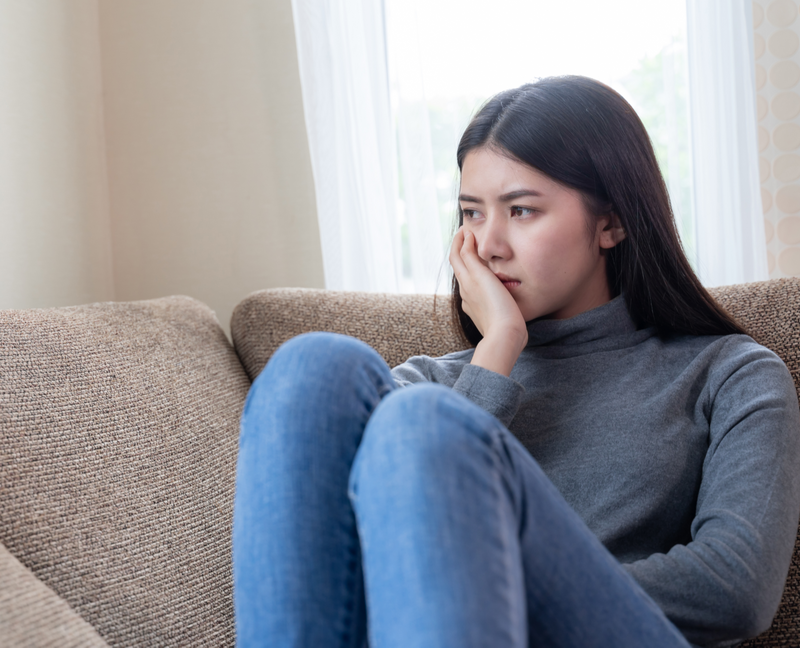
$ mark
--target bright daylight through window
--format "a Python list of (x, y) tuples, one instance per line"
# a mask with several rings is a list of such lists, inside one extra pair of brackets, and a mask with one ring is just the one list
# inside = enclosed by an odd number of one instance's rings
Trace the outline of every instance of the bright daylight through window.
[[(695, 262), (695, 238), (692, 212), (690, 143), (687, 88), (685, 0), (646, 2), (639, 0), (572, 0), (565, 2), (518, 0), (424, 0), (386, 0), (388, 52), (393, 111), (397, 137), (399, 196), (397, 214), (402, 238), (404, 291), (413, 292), (416, 260), (424, 256), (436, 256), (435, 267), (445, 258), (445, 246), (451, 235), (456, 207), (456, 145), (472, 113), (492, 94), (546, 76), (568, 74), (586, 75), (604, 82), (622, 94), (635, 108), (648, 130), (669, 189), (680, 233), (690, 259)], [(408, 228), (413, 219), (429, 222), (433, 214), (438, 216), (439, 232), (429, 233), (416, 243)], [(441, 272), (437, 290), (446, 290), (445, 272)]]

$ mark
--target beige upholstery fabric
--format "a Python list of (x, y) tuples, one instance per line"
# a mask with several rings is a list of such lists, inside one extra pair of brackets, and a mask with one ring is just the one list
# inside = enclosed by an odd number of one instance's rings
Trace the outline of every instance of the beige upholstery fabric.
[(59, 597), (0, 545), (0, 646), (25, 646), (31, 648), (99, 648), (109, 646), (87, 622), (80, 617)]
[[(0, 541), (19, 561), (62, 598), (110, 644), (116, 646), (231, 645), (233, 640), (230, 538), (239, 416), (250, 383), (210, 309), (191, 298), (174, 297), (149, 301), (42, 310), (0, 312)], [(6, 573), (0, 573), (0, 590), (6, 587)]]
[[(800, 395), (800, 279), (782, 279), (713, 289), (712, 294), (748, 331), (755, 340), (776, 352), (787, 365)], [(748, 647), (767, 647), (771, 648), (800, 646), (800, 540), (796, 545), (781, 605), (770, 630), (754, 640), (742, 645)]]
[(468, 346), (451, 326), (449, 318), (450, 298), (438, 296), (434, 302), (434, 295), (401, 295), (329, 291), (310, 289), (270, 289), (251, 294), (236, 307), (232, 316), (231, 329), (234, 345), (249, 376), (254, 379), (280, 344), (297, 335), (311, 331), (327, 331), (349, 335), (367, 342), (381, 354), (390, 366), (400, 364), (413, 355), (439, 356)]
[[(438, 296), (435, 305), (433, 295), (396, 295), (304, 289), (270, 289), (251, 294), (236, 307), (231, 324), (234, 345), (251, 379), (257, 375), (280, 344), (301, 333), (312, 331), (330, 331), (354, 336), (376, 348), (392, 367), (415, 354), (437, 356), (468, 347), (449, 323), (450, 298)], [(800, 385), (800, 279), (781, 279), (712, 289), (711, 293), (751, 334), (758, 342), (774, 350), (787, 364), (796, 383)]]
[[(433, 311), (433, 297), (425, 295), (384, 295), (296, 289), (279, 289), (256, 292), (245, 299), (234, 312), (231, 327), (236, 349), (250, 377), (254, 379), (280, 344), (294, 336), (307, 331), (322, 330), (351, 335), (373, 345), (393, 367), (416, 353), (436, 356), (467, 347), (449, 324), (449, 298), (437, 298), (436, 315)], [(800, 394), (800, 279), (782, 279), (713, 289), (712, 294), (733, 316), (737, 318), (757, 341), (775, 351), (787, 364)], [(764, 647), (800, 646), (800, 544), (797, 544), (781, 607), (769, 632), (744, 645)]]
[(709, 291), (719, 303), (744, 326), (756, 341), (772, 350), (781, 357), (789, 369), (800, 394), (800, 278), (791, 278), (714, 288)]

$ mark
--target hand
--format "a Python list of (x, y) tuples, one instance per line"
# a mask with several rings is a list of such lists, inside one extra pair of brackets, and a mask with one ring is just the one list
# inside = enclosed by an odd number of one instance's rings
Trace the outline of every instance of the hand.
[(459, 285), (463, 310), (472, 320), (484, 338), (476, 349), (472, 363), (508, 376), (520, 353), (527, 343), (527, 330), (525, 321), (513, 297), (478, 255), (475, 235), (462, 227), (457, 232), (452, 243), (449, 259)]

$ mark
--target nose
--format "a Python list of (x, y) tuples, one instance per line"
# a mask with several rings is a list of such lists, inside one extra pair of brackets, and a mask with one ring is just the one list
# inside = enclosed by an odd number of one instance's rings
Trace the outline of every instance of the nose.
[(508, 225), (507, 220), (501, 217), (493, 217), (493, 215), (489, 215), (481, 228), (479, 232), (475, 232), (477, 243), (477, 252), (479, 257), (486, 262), (496, 259), (509, 259), (511, 255), (511, 249), (508, 238)]

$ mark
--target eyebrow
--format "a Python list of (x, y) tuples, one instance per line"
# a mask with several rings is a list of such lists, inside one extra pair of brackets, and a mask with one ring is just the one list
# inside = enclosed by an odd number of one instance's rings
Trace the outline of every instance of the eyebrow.
[[(543, 194), (537, 191), (529, 189), (523, 189), (503, 194), (498, 197), (501, 202), (509, 202), (521, 197), (530, 196), (537, 197), (541, 197)], [(464, 194), (459, 194), (459, 201), (480, 204), (484, 204), (482, 199)]]

